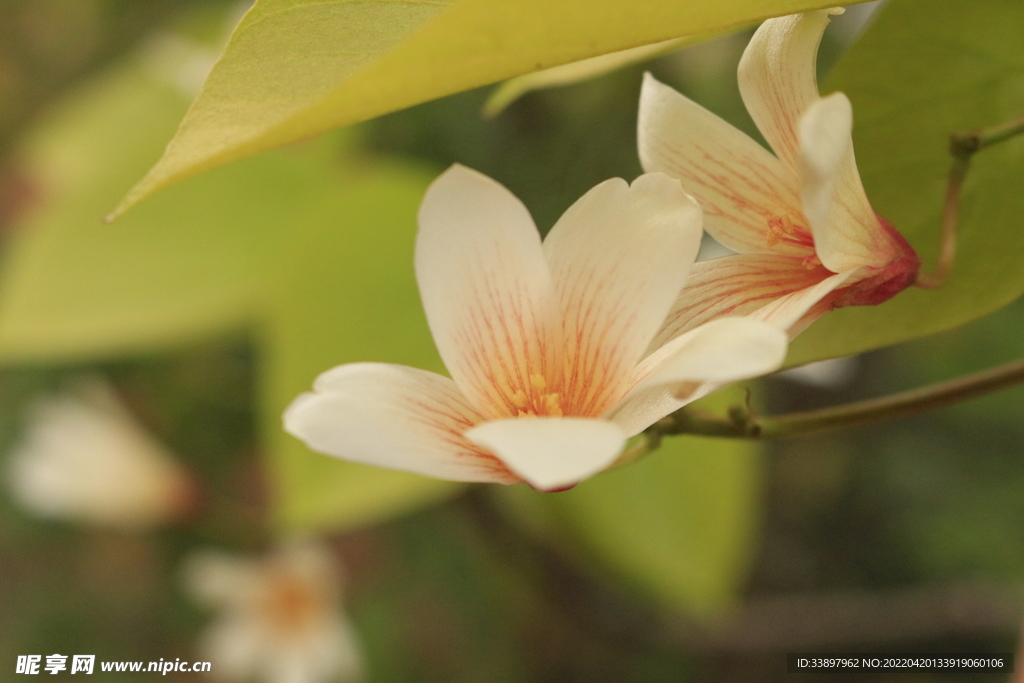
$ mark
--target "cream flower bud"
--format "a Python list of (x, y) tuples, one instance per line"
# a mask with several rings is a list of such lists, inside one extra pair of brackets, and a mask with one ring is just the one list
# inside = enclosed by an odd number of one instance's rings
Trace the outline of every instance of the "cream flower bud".
[(196, 498), (196, 482), (169, 450), (148, 433), (118, 400), (110, 387), (98, 378), (88, 378), (74, 388), (39, 400), (30, 410), (29, 420), (21, 439), (13, 448), (9, 462), (9, 479), (14, 497), (25, 509), (43, 517), (133, 529), (147, 528), (174, 520), (189, 511)]

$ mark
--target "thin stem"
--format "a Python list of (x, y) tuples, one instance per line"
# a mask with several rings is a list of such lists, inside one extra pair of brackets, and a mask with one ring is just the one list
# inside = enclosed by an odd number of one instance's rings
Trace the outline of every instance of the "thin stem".
[(953, 160), (943, 206), (942, 230), (940, 252), (934, 273), (919, 273), (916, 283), (919, 287), (930, 289), (935, 288), (942, 284), (948, 276), (955, 258), (959, 200), (962, 188), (968, 172), (973, 155), (983, 149), (1008, 139), (1024, 132), (1024, 116), (1016, 119), (989, 127), (971, 131), (954, 133), (950, 135), (949, 147)]
[(609, 469), (617, 469), (625, 465), (633, 462), (651, 453), (659, 448), (662, 441), (663, 433), (655, 431), (647, 431), (639, 434), (639, 440), (634, 444), (626, 448)]
[(1011, 138), (1024, 132), (1024, 116), (1016, 119), (966, 133), (956, 133), (951, 136), (951, 145), (976, 151)]
[(728, 417), (720, 417), (684, 408), (654, 424), (648, 431), (661, 435), (683, 434), (750, 439), (769, 439), (807, 434), (903, 417), (954, 404), (1024, 382), (1024, 360), (1020, 360), (952, 380), (878, 398), (828, 408), (769, 417), (758, 416), (747, 410), (733, 410)]

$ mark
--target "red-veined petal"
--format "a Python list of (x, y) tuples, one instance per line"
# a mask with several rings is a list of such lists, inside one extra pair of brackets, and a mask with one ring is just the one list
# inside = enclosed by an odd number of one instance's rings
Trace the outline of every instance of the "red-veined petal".
[(607, 468), (617, 458), (625, 444), (626, 436), (620, 427), (610, 421), (582, 418), (535, 417), (490, 421), (477, 426), (466, 433), (466, 438), (496, 454), (511, 470), (535, 488), (542, 490), (564, 489)]
[[(742, 132), (684, 96), (646, 74), (641, 92), (638, 128), (638, 144), (641, 163), (646, 171), (660, 171), (683, 181), (684, 189), (699, 201), (704, 212), (705, 229), (725, 246), (742, 253), (773, 253), (804, 257), (813, 253), (813, 244), (800, 207), (797, 176), (770, 153)], [(777, 238), (768, 236), (774, 224)]]
[(808, 269), (800, 258), (760, 254), (740, 254), (699, 262), (694, 267), (670, 314), (649, 349), (653, 351), (672, 339), (711, 320), (725, 316), (738, 316), (747, 315), (794, 292), (807, 290), (835, 275), (819, 265)]
[(531, 393), (532, 377), (551, 379), (558, 362), (558, 308), (540, 237), (525, 206), (501, 184), (473, 170), (455, 164), (435, 181), (427, 191), (419, 213), (419, 232), (416, 245), (416, 273), (426, 316), (439, 352), (458, 387), (487, 419), (517, 415), (514, 396)]
[(569, 208), (553, 228), (543, 244), (561, 307), (565, 338), (562, 359), (565, 370), (559, 390), (561, 406), (567, 415), (592, 416), (601, 414), (624, 394), (632, 371), (665, 318), (683, 283), (699, 248), (702, 232), (700, 207), (681, 188), (679, 181), (658, 172), (641, 176), (630, 185), (618, 178), (597, 185)]
[(313, 392), (299, 395), (284, 414), (284, 428), (316, 451), (356, 462), (413, 472), (437, 478), (464, 481), (513, 483), (519, 480), (501, 462), (465, 439), (463, 433), (484, 419), (465, 399), (451, 379), (424, 370), (382, 363), (356, 363), (336, 367), (317, 378)]
[(831, 294), (840, 288), (848, 281), (857, 277), (859, 271), (849, 271), (830, 276), (810, 287), (783, 296), (748, 315), (750, 319), (763, 322), (779, 329), (788, 331), (790, 338), (794, 337), (818, 317), (832, 309)]

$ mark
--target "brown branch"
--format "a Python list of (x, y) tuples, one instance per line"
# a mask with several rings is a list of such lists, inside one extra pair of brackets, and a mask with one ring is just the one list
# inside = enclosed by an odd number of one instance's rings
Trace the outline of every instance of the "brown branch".
[(661, 436), (679, 434), (751, 439), (768, 439), (801, 435), (909, 416), (958, 403), (1019, 384), (1024, 382), (1024, 360), (1018, 360), (990, 369), (944, 382), (886, 396), (822, 409), (772, 416), (757, 416), (748, 410), (732, 409), (728, 417), (720, 417), (691, 409), (683, 408), (651, 426), (646, 433), (650, 443), (657, 444)]
[(1024, 117), (989, 127), (970, 131), (950, 134), (949, 148), (954, 160), (950, 171), (948, 184), (943, 206), (942, 231), (940, 239), (940, 251), (934, 274), (919, 273), (915, 284), (923, 288), (932, 289), (941, 285), (948, 276), (955, 258), (959, 202), (962, 188), (966, 178), (973, 155), (981, 150), (1024, 132)]

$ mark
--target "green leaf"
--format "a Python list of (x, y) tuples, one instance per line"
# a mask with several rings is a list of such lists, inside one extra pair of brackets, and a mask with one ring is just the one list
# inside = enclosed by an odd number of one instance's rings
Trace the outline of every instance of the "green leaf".
[[(824, 91), (836, 89), (847, 92), (854, 106), (856, 153), (867, 193), (876, 211), (895, 225), (917, 249), (927, 269), (935, 262), (940, 232), (941, 211), (951, 159), (947, 149), (949, 133), (988, 126), (1024, 115), (1024, 5), (1014, 0), (980, 0), (967, 6), (954, 0), (893, 0), (858, 44), (843, 58)], [(1004, 306), (1024, 293), (1024, 270), (1019, 261), (1024, 249), (1024, 195), (1020, 187), (1024, 172), (1024, 138), (1017, 138), (981, 152), (974, 158), (962, 196), (958, 251), (951, 279), (937, 291), (910, 288), (882, 306), (843, 309), (824, 316), (794, 342), (788, 361), (792, 364), (861, 352), (955, 327)]]
[(459, 0), (421, 0), (414, 2), (328, 0), (311, 4), (288, 0), (258, 0), (235, 31), (224, 53), (161, 159), (115, 209), (115, 216), (150, 194), (181, 179), (252, 154), (436, 98), (557, 65), (684, 36), (705, 34), (747, 24), (762, 18), (829, 6), (820, 0), (722, 0), (712, 3), (643, 0), (625, 5), (617, 0)]
[(310, 452), (281, 430), (281, 410), (322, 371), (349, 360), (391, 360), (441, 369), (419, 303), (411, 265), (416, 209), (431, 175), (422, 170), (357, 161), (330, 138), (275, 151), (178, 185), (114, 225), (102, 225), (98, 219), (123, 182), (144, 168), (147, 157), (158, 149), (187, 104), (182, 95), (147, 71), (132, 67), (115, 71), (64, 104), (54, 120), (38, 129), (26, 149), (33, 177), (45, 193), (38, 209), (16, 228), (0, 277), (0, 363), (85, 361), (165, 350), (219, 333), (261, 329), (261, 428), (271, 469), (275, 517), (284, 527), (344, 529), (389, 517), (455, 492), (457, 485), (352, 464)]
[[(667, 438), (659, 450), (636, 463), (594, 477), (565, 492), (554, 494), (539, 493), (520, 485), (502, 491), (507, 507), (525, 523), (550, 534), (552, 528), (570, 532), (583, 546), (584, 550), (617, 572), (622, 578), (670, 607), (704, 619), (712, 618), (733, 604), (747, 576), (760, 515), (759, 491), (763, 464), (759, 444), (737, 440), (685, 437)], [(722, 391), (709, 399), (720, 411), (736, 394)]]
[(482, 111), (485, 118), (492, 118), (498, 115), (513, 102), (529, 92), (536, 90), (573, 84), (598, 77), (624, 67), (648, 61), (703, 39), (704, 35), (675, 39), (606, 54), (522, 75), (511, 79), (498, 86), (489, 97)]
[(280, 282), (275, 283), (264, 341), (266, 357), (264, 434), (273, 456), (271, 462), (278, 488), (277, 522), (290, 530), (340, 529), (391, 516), (455, 493), (461, 485), (348, 462), (311, 452), (281, 429), (280, 417), (287, 405), (303, 391), (308, 391), (317, 375), (340, 363), (360, 361), (394, 362), (444, 372), (423, 314), (412, 267), (417, 208), (432, 175), (419, 169), (392, 165), (371, 167), (309, 209), (325, 227), (291, 249)]
[(99, 220), (106, 205), (117, 196), (120, 184), (145, 167), (147, 157), (159, 148), (188, 102), (182, 94), (139, 68), (131, 67), (108, 75), (66, 103), (56, 118), (37, 131), (26, 150), (32, 180), (40, 187), (40, 205), (16, 230), (0, 274), (0, 357), (3, 361), (66, 360), (160, 349), (252, 323), (262, 291), (263, 272), (274, 259), (296, 209), (331, 189), (327, 159), (331, 145), (283, 150), (180, 185), (117, 224), (103, 225)]

